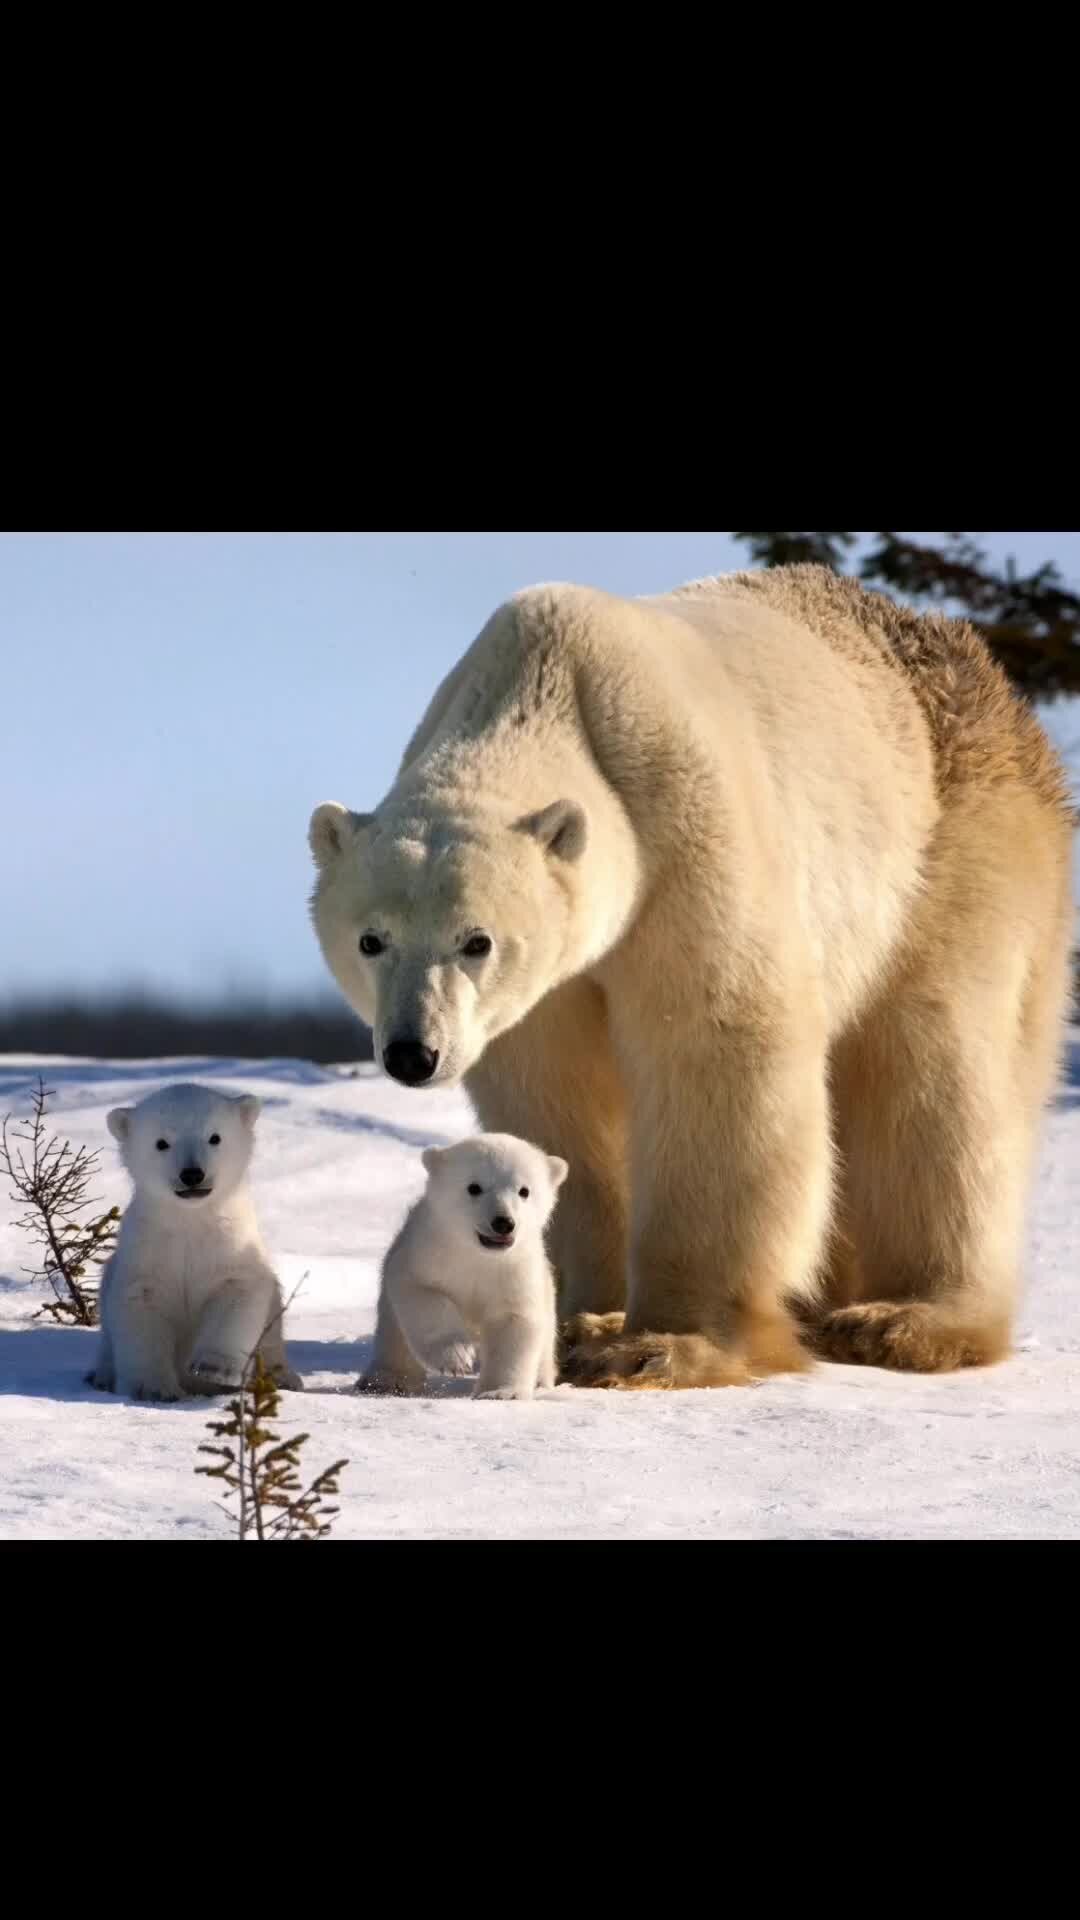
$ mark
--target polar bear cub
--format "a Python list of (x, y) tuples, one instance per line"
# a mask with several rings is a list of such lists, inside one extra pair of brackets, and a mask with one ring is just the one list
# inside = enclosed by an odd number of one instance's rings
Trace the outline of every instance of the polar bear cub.
[(236, 1388), (255, 1346), (281, 1385), (297, 1388), (303, 1384), (287, 1365), (283, 1338), (281, 1290), (260, 1236), (247, 1178), (260, 1102), (254, 1095), (228, 1096), (194, 1084), (175, 1084), (107, 1114), (107, 1124), (119, 1146), (135, 1189), (102, 1281), (99, 1354), (88, 1380), (101, 1389), (140, 1399), (169, 1401), (191, 1392), (215, 1393)]
[(537, 1386), (555, 1386), (555, 1291), (543, 1235), (569, 1164), (512, 1135), (488, 1133), (470, 1138), (443, 1149), (429, 1148), (421, 1155), (429, 1183), (384, 1258), (374, 1351), (370, 1371), (356, 1383), (359, 1392), (408, 1393), (422, 1389), (426, 1370), (460, 1375), (471, 1372), (478, 1348), (480, 1371), (474, 1399), (529, 1399)]

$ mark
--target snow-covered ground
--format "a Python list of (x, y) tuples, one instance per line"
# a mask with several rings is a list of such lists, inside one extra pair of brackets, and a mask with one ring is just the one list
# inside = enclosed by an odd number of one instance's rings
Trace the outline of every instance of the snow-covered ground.
[[(1029, 1239), (1027, 1293), (1016, 1356), (991, 1371), (928, 1379), (833, 1365), (750, 1389), (676, 1394), (609, 1394), (562, 1388), (529, 1404), (471, 1403), (466, 1382), (419, 1401), (350, 1398), (372, 1332), (379, 1257), (423, 1179), (419, 1149), (474, 1129), (465, 1096), (404, 1092), (369, 1068), (325, 1070), (290, 1061), (189, 1060), (118, 1064), (0, 1059), (0, 1111), (26, 1112), (39, 1067), (59, 1096), (50, 1106), (57, 1131), (104, 1153), (98, 1190), (107, 1203), (125, 1201), (128, 1188), (103, 1116), (168, 1080), (193, 1079), (263, 1096), (255, 1168), (256, 1202), (287, 1291), (307, 1275), (286, 1330), (307, 1392), (282, 1397), (282, 1425), (311, 1431), (303, 1459), (310, 1473), (347, 1454), (334, 1538), (689, 1538), (1080, 1537), (1080, 1033), (1073, 1033), (1068, 1078), (1048, 1122)], [(193, 1473), (215, 1403), (134, 1405), (83, 1385), (95, 1335), (32, 1320), (44, 1293), (20, 1275), (34, 1255), (9, 1220), (15, 1209), (0, 1197), (0, 1538), (224, 1538), (229, 1533), (212, 1484)]]

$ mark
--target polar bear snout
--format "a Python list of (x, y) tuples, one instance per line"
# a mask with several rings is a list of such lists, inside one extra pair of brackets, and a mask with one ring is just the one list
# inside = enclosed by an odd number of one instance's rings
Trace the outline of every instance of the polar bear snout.
[(391, 1077), (408, 1086), (423, 1085), (433, 1077), (439, 1060), (439, 1053), (416, 1040), (395, 1039), (384, 1048), (383, 1061), (386, 1070)]
[(188, 1164), (180, 1170), (179, 1179), (182, 1184), (175, 1189), (176, 1197), (188, 1200), (207, 1197), (213, 1192), (213, 1184), (207, 1184), (207, 1175), (204, 1169), (196, 1164)]
[(508, 1215), (497, 1215), (490, 1220), (490, 1234), (478, 1230), (477, 1237), (482, 1246), (490, 1250), (499, 1250), (509, 1248), (513, 1243), (515, 1231), (515, 1223)]

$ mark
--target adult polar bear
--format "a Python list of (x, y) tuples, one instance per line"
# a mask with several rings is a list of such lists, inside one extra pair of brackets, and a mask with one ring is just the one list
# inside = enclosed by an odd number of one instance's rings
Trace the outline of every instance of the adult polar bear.
[(501, 607), (434, 695), (388, 796), (371, 816), (321, 805), (309, 829), (318, 875), (311, 908), (325, 958), (348, 999), (373, 1027), (377, 1054), (405, 1084), (466, 1084), (486, 1128), (523, 1136), (571, 1163), (552, 1238), (564, 1327), (564, 1376), (592, 1386), (719, 1386), (803, 1364), (804, 1346), (836, 1359), (929, 1371), (990, 1362), (1008, 1350), (1037, 1121), (1055, 1071), (1067, 994), (1072, 820), (1063, 773), (1040, 728), (967, 624), (912, 613), (822, 568), (798, 567), (697, 582), (666, 596), (631, 601), (568, 585), (532, 588)]

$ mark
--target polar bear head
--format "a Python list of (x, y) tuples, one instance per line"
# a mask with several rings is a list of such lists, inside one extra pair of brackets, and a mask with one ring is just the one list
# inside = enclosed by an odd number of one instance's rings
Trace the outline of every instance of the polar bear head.
[(151, 1094), (134, 1106), (112, 1109), (107, 1115), (108, 1128), (120, 1145), (123, 1161), (133, 1181), (137, 1194), (194, 1216), (221, 1205), (245, 1179), (253, 1151), (255, 1122), (262, 1103), (253, 1095), (229, 1096), (199, 1085), (178, 1083)]
[(451, 1246), (458, 1244), (463, 1254), (478, 1248), (493, 1255), (534, 1248), (556, 1203), (558, 1191), (568, 1175), (568, 1163), (513, 1135), (482, 1133), (445, 1148), (428, 1148), (421, 1157), (428, 1176), (426, 1202)]
[(388, 804), (375, 815), (356, 814), (337, 803), (323, 804), (313, 814), (308, 835), (319, 876), (311, 903), (314, 924), (327, 964), (351, 1005), (372, 1028), (376, 1055), (390, 1075), (407, 1085), (452, 1085), (477, 1061), (489, 1041), (518, 1022), (553, 986), (580, 967), (589, 924), (582, 879), (589, 833), (585, 810), (568, 799), (504, 823), (487, 813), (445, 812), (428, 799)]

